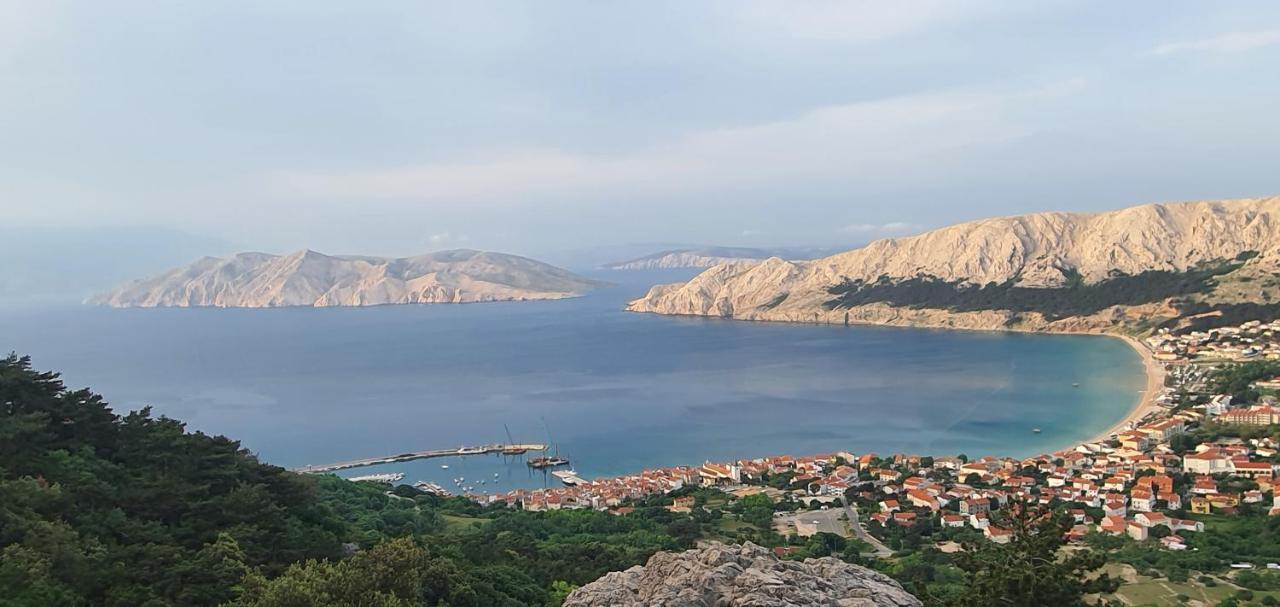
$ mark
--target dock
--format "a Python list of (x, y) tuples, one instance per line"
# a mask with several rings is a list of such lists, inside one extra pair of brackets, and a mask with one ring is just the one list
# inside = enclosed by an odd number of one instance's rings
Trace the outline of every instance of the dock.
[(464, 446), (456, 448), (418, 451), (389, 456), (360, 459), (322, 465), (310, 465), (293, 469), (294, 472), (316, 474), (384, 464), (397, 463), (430, 458), (507, 453), (521, 453), (529, 451), (546, 451), (549, 447), (544, 444), (492, 444), (473, 447)]
[(552, 472), (552, 475), (560, 479), (565, 485), (572, 486), (584, 485), (588, 482), (577, 476), (575, 472), (571, 470), (560, 470)]

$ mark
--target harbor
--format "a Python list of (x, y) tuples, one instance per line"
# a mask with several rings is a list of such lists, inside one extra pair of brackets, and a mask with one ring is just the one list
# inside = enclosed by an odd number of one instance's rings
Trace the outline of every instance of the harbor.
[(404, 453), (397, 455), (359, 459), (320, 465), (309, 465), (293, 469), (296, 473), (319, 474), (364, 467), (405, 462), (433, 458), (492, 454), (517, 455), (529, 452), (546, 452), (549, 446), (545, 444), (529, 443), (531, 444), (494, 444), (478, 446), (465, 446), (449, 449), (428, 450)]

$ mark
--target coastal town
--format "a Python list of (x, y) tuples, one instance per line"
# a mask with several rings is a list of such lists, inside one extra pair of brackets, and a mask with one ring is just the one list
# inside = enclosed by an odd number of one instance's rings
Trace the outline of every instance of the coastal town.
[(1143, 342), (1159, 369), (1163, 387), (1146, 397), (1127, 422), (1103, 438), (1028, 458), (943, 456), (838, 452), (798, 457), (785, 455), (648, 470), (615, 478), (586, 480), (564, 473), (565, 486), (467, 497), (482, 503), (503, 503), (526, 510), (594, 509), (626, 515), (633, 500), (674, 493), (667, 509), (684, 513), (698, 507), (688, 488), (714, 489), (734, 501), (761, 494), (782, 507), (774, 513), (773, 530), (783, 537), (806, 537), (822, 532), (858, 538), (878, 553), (888, 554), (895, 531), (924, 525), (943, 530), (968, 530), (992, 542), (1007, 543), (1012, 535), (999, 516), (1016, 503), (1065, 508), (1075, 522), (1068, 539), (1078, 542), (1093, 533), (1157, 542), (1163, 550), (1187, 550), (1189, 535), (1205, 532), (1202, 515), (1234, 516), (1246, 511), (1280, 517), (1280, 496), (1274, 487), (1280, 474), (1280, 444), (1270, 429), (1280, 426), (1280, 372), (1248, 380), (1246, 403), (1233, 394), (1213, 392), (1219, 369), (1244, 364), (1265, 371), (1280, 355), (1280, 322), (1250, 322), (1243, 325), (1177, 335), (1164, 331)]

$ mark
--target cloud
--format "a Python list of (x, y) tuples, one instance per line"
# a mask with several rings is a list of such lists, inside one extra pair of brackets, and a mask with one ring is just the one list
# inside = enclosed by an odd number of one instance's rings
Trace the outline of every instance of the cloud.
[(429, 239), (431, 243), (436, 244), (448, 243), (452, 242), (457, 243), (465, 242), (469, 241), (469, 236), (462, 234), (458, 234), (456, 235), (449, 232), (443, 232), (430, 235)]
[(890, 223), (879, 224), (861, 223), (848, 225), (841, 228), (837, 231), (844, 233), (883, 236), (894, 236), (911, 234), (922, 230), (923, 226), (916, 224), (905, 222), (888, 222)]
[(784, 34), (792, 38), (826, 41), (876, 41), (931, 28), (944, 24), (974, 19), (992, 11), (995, 3), (977, 0), (903, 0), (896, 2), (883, 2), (871, 0), (822, 0), (800, 3), (771, 0), (758, 0), (733, 4), (738, 17), (747, 27), (748, 31), (767, 30)]
[(958, 89), (819, 107), (783, 120), (728, 128), (693, 131), (642, 148), (611, 154), (586, 154), (555, 148), (473, 150), (465, 159), (424, 165), (337, 172), (286, 171), (276, 175), (276, 183), (297, 196), (341, 201), (377, 199), (448, 205), (509, 205), (529, 202), (606, 199), (612, 197), (739, 191), (771, 183), (794, 183), (798, 180), (860, 184), (891, 184), (930, 162), (940, 167), (950, 160), (965, 160), (974, 148), (1024, 137), (1037, 130), (1027, 125), (1025, 115), (1046, 103), (1046, 98), (1073, 94), (1086, 84), (1073, 80), (1018, 88)]
[(1280, 29), (1245, 32), (1230, 32), (1209, 38), (1163, 44), (1149, 50), (1144, 54), (1162, 56), (1186, 52), (1234, 53), (1257, 49), (1280, 44)]

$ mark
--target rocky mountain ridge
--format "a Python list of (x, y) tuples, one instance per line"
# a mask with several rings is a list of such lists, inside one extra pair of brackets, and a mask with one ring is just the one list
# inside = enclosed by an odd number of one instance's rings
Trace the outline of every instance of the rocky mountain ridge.
[(581, 295), (604, 284), (550, 265), (518, 256), (470, 250), (443, 251), (409, 258), (386, 258), (363, 256), (332, 256), (305, 250), (283, 255), (249, 252), (226, 258), (207, 257), (154, 277), (136, 281), (91, 298), (85, 303), (118, 307), (214, 307), (355, 306), (557, 299)]
[(626, 261), (607, 264), (603, 268), (613, 270), (638, 270), (696, 268), (707, 268), (726, 263), (759, 260), (775, 257), (787, 259), (811, 259), (832, 251), (828, 249), (813, 249), (809, 248), (787, 249), (774, 249), (739, 247), (705, 247), (701, 248), (677, 249), (663, 251)]
[(898, 582), (885, 575), (829, 557), (799, 561), (781, 561), (767, 549), (753, 544), (729, 545), (714, 543), (702, 548), (678, 553), (657, 553), (645, 565), (611, 573), (576, 590), (562, 603), (566, 607), (918, 607), (923, 604), (904, 590)]
[[(1207, 304), (1262, 301), (1280, 293), (1280, 197), (1148, 205), (1103, 213), (1040, 213), (967, 222), (910, 237), (882, 239), (862, 248), (811, 261), (769, 260), (720, 264), (684, 283), (657, 286), (627, 306), (631, 311), (801, 322), (890, 324), (985, 329), (1017, 329), (1061, 331), (1106, 331), (1129, 322), (1137, 311), (1175, 316), (1174, 297), (1149, 285), (1156, 278), (1170, 283), (1193, 274), (1200, 292), (1191, 299)], [(1002, 307), (1001, 293), (1032, 299), (1040, 292), (1092, 297), (1095, 303), (1062, 315), (1061, 310), (1025, 305)], [(1202, 269), (1224, 263), (1234, 263), (1217, 274)], [(986, 306), (956, 304), (974, 300), (986, 301)], [(1154, 293), (1147, 301), (1142, 298), (1144, 288)]]

